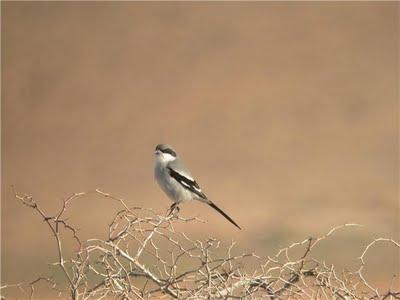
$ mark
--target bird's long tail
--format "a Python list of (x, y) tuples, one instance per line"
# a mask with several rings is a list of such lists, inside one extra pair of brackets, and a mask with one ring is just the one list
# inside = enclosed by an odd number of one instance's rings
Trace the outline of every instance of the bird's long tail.
[(206, 203), (216, 210), (222, 215), (230, 222), (234, 225), (239, 229), (241, 230), (241, 227), (230, 217), (223, 211), (212, 202), (210, 201), (209, 201)]

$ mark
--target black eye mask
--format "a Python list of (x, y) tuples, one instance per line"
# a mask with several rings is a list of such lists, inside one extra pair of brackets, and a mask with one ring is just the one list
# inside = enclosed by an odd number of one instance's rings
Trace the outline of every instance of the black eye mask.
[(174, 157), (176, 157), (176, 152), (171, 149), (167, 148), (168, 149), (164, 149), (160, 150), (161, 152), (170, 154), (171, 155)]

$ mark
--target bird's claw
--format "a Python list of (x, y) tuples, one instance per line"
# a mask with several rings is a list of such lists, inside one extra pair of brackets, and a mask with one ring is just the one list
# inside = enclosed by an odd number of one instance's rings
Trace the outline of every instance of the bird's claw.
[(173, 203), (169, 209), (168, 211), (168, 215), (167, 215), (168, 217), (172, 214), (176, 215), (175, 214), (175, 210), (177, 215), (178, 214), (180, 210), (180, 209), (177, 203)]

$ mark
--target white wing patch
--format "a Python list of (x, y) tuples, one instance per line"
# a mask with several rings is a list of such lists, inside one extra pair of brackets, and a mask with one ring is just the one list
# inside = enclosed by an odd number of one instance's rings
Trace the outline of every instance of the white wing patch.
[(190, 188), (190, 185), (183, 181), (180, 183), (189, 188)]
[[(192, 188), (201, 193), (202, 193), (202, 192), (201, 188), (194, 185), (190, 185), (186, 182), (184, 181), (180, 182), (187, 187), (190, 188)], [(180, 172), (175, 171), (178, 173), (178, 174), (193, 182), (195, 182), (195, 181), (192, 177), (187, 175), (188, 174), (183, 174)]]
[(193, 186), (194, 189), (199, 192), (202, 193), (202, 191), (200, 187)]

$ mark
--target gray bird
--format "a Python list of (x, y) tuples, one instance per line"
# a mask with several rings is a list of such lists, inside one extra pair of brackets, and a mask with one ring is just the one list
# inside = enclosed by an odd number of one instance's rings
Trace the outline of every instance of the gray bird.
[(170, 214), (176, 209), (179, 209), (179, 203), (186, 202), (193, 200), (197, 200), (207, 204), (216, 210), (234, 225), (238, 228), (241, 229), (238, 224), (210, 200), (208, 199), (190, 173), (186, 168), (175, 151), (171, 146), (164, 144), (160, 144), (156, 146), (155, 153), (155, 179), (161, 188), (173, 202), (170, 208)]

